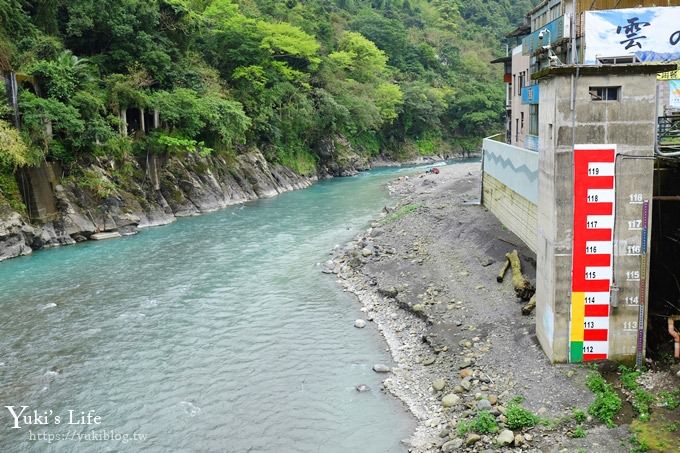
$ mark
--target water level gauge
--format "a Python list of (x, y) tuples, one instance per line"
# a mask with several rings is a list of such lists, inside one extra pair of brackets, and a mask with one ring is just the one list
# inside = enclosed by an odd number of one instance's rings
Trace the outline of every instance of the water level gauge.
[(613, 279), (613, 239), (615, 223), (615, 167), (616, 149), (615, 145), (576, 145), (574, 152), (574, 211), (572, 265), (572, 289), (570, 327), (570, 362), (578, 362), (603, 359), (607, 358), (609, 353), (610, 291)]
[(645, 302), (647, 287), (647, 244), (650, 208), (649, 201), (650, 195), (643, 191), (629, 190), (641, 181), (631, 173), (641, 166), (631, 155), (623, 166), (625, 156), (617, 155), (617, 145), (576, 145), (574, 152), (574, 205), (569, 355), (570, 363), (636, 355), (639, 365), (644, 353)]

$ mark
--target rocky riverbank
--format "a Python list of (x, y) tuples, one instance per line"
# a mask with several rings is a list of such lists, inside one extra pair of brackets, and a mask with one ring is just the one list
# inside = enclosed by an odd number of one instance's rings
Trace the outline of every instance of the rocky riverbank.
[[(218, 156), (201, 157), (194, 155), (179, 157), (152, 157), (145, 161), (129, 160), (121, 163), (111, 159), (98, 159), (86, 167), (80, 178), (60, 178), (57, 174), (52, 181), (38, 181), (53, 200), (56, 209), (39, 220), (30, 222), (26, 213), (19, 213), (0, 195), (0, 261), (29, 254), (35, 250), (73, 244), (91, 239), (100, 232), (114, 232), (123, 235), (135, 234), (140, 228), (169, 224), (179, 217), (197, 215), (260, 198), (271, 197), (284, 192), (308, 187), (318, 179), (352, 175), (372, 167), (441, 161), (441, 156), (419, 157), (411, 161), (399, 163), (381, 159), (371, 161), (354, 151), (349, 143), (340, 136), (321, 145), (317, 176), (303, 176), (280, 164), (269, 162), (258, 149), (232, 157)], [(41, 178), (53, 172), (40, 172)]]
[(146, 168), (136, 161), (125, 163), (126, 168), (112, 161), (103, 160), (92, 163), (85, 171), (88, 179), (62, 179), (52, 188), (57, 211), (42, 222), (29, 224), (26, 217), (11, 209), (8, 203), (0, 198), (0, 261), (17, 256), (29, 254), (34, 250), (72, 244), (90, 239), (95, 233), (112, 231), (124, 235), (133, 234), (140, 228), (163, 225), (173, 222), (178, 217), (197, 215), (259, 198), (275, 196), (280, 193), (310, 186), (317, 179), (299, 175), (286, 167), (268, 162), (258, 150), (237, 156), (232, 160), (217, 156), (202, 158), (196, 156), (172, 157), (157, 161), (156, 171), (147, 164)]
[(396, 364), (384, 382), (384, 389), (403, 401), (419, 422), (416, 432), (406, 443), (411, 452), (490, 451), (575, 451), (604, 452), (628, 450), (630, 433), (626, 425), (611, 430), (588, 417), (579, 426), (587, 432), (586, 438), (579, 438), (573, 410), (586, 410), (594, 396), (585, 386), (586, 366), (550, 365), (536, 340), (534, 316), (523, 316), (510, 282), (497, 283), (495, 278), (507, 252), (516, 249), (520, 252), (525, 272), (530, 278), (535, 275), (533, 254), (491, 214), (479, 205), (480, 183), (480, 164), (442, 166), (440, 173), (400, 178), (389, 187), (395, 204), (380, 215), (366, 232), (344, 247), (339, 247), (325, 266), (324, 272), (336, 274), (341, 285), (356, 295), (363, 306), (366, 321), (372, 321), (386, 339)]

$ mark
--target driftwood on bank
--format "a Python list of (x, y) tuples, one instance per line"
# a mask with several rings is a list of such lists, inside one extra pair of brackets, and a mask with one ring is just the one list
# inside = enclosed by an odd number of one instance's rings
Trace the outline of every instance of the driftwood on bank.
[(521, 264), (517, 250), (513, 250), (512, 252), (506, 254), (506, 257), (510, 265), (512, 272), (512, 283), (517, 297), (524, 301), (529, 301), (535, 292), (535, 288), (527, 278), (522, 273)]
[(536, 296), (534, 293), (529, 301), (529, 302), (522, 307), (522, 314), (524, 315), (528, 315), (533, 311), (536, 306)]
[(506, 259), (501, 270), (500, 271), (497, 277), (497, 282), (501, 283), (504, 279), (504, 277), (510, 265), (510, 263), (508, 259)]

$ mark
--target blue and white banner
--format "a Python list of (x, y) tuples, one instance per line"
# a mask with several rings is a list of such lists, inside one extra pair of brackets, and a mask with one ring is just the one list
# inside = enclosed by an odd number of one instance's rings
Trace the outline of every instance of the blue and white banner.
[(644, 62), (657, 61), (662, 62), (680, 60), (680, 7), (652, 7), (650, 8), (635, 8), (593, 11), (587, 11), (585, 18), (585, 49), (584, 64), (598, 64), (598, 58), (607, 57), (637, 56), (640, 61)]

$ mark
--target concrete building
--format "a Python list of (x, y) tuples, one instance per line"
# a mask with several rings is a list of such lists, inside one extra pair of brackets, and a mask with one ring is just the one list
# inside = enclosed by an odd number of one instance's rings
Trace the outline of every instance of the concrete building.
[[(627, 362), (635, 361), (638, 336), (644, 341), (645, 317), (639, 325), (641, 302), (648, 299), (648, 280), (642, 278), (643, 268), (649, 269), (649, 254), (642, 255), (641, 244), (650, 240), (649, 222), (643, 222), (642, 201), (653, 199), (654, 153), (656, 138), (656, 73), (670, 69), (668, 65), (637, 65), (622, 66), (564, 67), (548, 69), (540, 76), (542, 121), (540, 129), (537, 222), (537, 308), (536, 315), (537, 337), (552, 362), (560, 362), (607, 358)], [(591, 144), (585, 150), (612, 149), (611, 158), (591, 157), (583, 173), (578, 167), (580, 155), (589, 152), (578, 148), (578, 144)], [(598, 95), (603, 89), (616, 92), (612, 100)], [(652, 215), (648, 205), (647, 219)]]
[[(609, 358), (624, 362), (640, 362), (649, 351), (673, 345), (672, 318), (680, 313), (680, 282), (680, 271), (668, 270), (668, 251), (680, 246), (680, 216), (667, 204), (680, 201), (680, 146), (680, 75), (672, 61), (680, 59), (680, 8), (632, 8), (652, 2), (574, 1), (545, 0), (528, 14), (530, 29), (522, 39), (521, 54), (516, 46), (509, 64), (512, 76), (528, 62), (529, 82), (523, 84), (515, 77), (507, 82), (511, 93), (506, 144), (493, 137), (484, 140), (483, 203), (537, 254), (537, 337), (552, 362), (577, 362)], [(523, 133), (520, 113), (529, 114)], [(521, 105), (514, 103), (519, 89)], [(668, 1), (668, 5), (680, 5), (680, 1)], [(664, 304), (670, 298), (679, 303)]]
[(507, 41), (508, 55), (491, 61), (491, 63), (502, 63), (504, 67), (504, 81), (506, 86), (505, 117), (506, 127), (505, 142), (514, 146), (523, 146), (526, 138), (529, 110), (527, 104), (522, 101), (522, 91), (525, 86), (530, 83), (530, 70), (529, 66), (530, 60), (523, 52), (522, 39), (531, 31), (528, 22), (506, 35)]
[(516, 46), (512, 52), (512, 78), (513, 78), (511, 103), (513, 126), (510, 143), (515, 146), (525, 147), (526, 138), (530, 128), (529, 120), (530, 110), (530, 105), (534, 101), (533, 97), (527, 96), (532, 92), (527, 90), (527, 86), (531, 84), (530, 73), (530, 60), (522, 51), (522, 46)]

